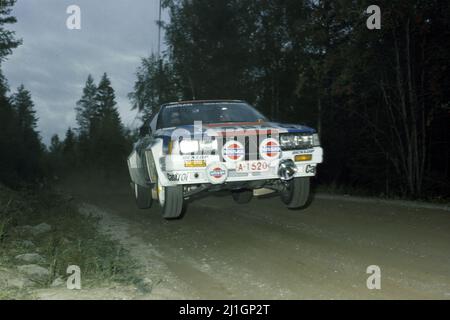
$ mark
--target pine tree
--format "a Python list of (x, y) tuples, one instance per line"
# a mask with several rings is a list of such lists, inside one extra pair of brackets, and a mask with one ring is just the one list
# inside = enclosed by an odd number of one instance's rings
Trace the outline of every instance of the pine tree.
[(98, 87), (96, 96), (97, 108), (97, 112), (96, 116), (100, 121), (100, 127), (104, 134), (107, 132), (114, 135), (123, 135), (123, 126), (121, 122), (120, 116), (116, 106), (115, 95), (114, 89), (112, 88), (111, 83), (106, 73), (102, 77)]
[(62, 144), (58, 135), (56, 134), (54, 134), (51, 138), (49, 149), (49, 152), (52, 154), (57, 154), (61, 153), (62, 149)]
[(30, 92), (22, 85), (18, 89), (16, 93), (12, 95), (11, 100), (17, 119), (18, 128), (16, 133), (19, 139), (16, 168), (18, 175), (27, 180), (31, 180), (40, 176), (41, 172), (41, 158), (43, 150), (38, 132), (35, 130), (37, 125), (37, 118)]
[(17, 116), (13, 107), (10, 102), (10, 99), (7, 97), (8, 85), (0, 70), (0, 148), (1, 152), (0, 161), (0, 182), (10, 185), (14, 183), (17, 179), (16, 165), (18, 161), (18, 149), (20, 148), (19, 129), (17, 120)]
[(13, 95), (11, 99), (17, 113), (19, 121), (19, 125), (22, 130), (35, 130), (37, 123), (36, 113), (34, 109), (34, 104), (31, 97), (31, 93), (25, 89), (23, 84), (17, 88), (17, 92)]
[[(169, 47), (169, 53), (180, 80), (180, 87), (184, 97), (188, 99), (228, 98), (237, 99), (249, 99), (252, 95), (249, 91), (245, 76), (248, 71), (247, 66), (254, 57), (249, 54), (248, 42), (252, 35), (243, 33), (244, 28), (246, 6), (248, 1), (217, 0), (213, 1), (186, 1), (166, 0), (163, 4), (169, 8), (170, 22), (166, 27), (166, 36)], [(260, 21), (252, 21), (256, 23)]]
[(66, 132), (65, 139), (62, 145), (62, 152), (64, 163), (67, 167), (69, 170), (73, 170), (77, 162), (76, 149), (77, 140), (76, 142), (76, 136), (73, 130), (69, 127), (69, 128)]
[(73, 152), (75, 148), (76, 142), (76, 138), (74, 133), (72, 129), (69, 126), (69, 128), (66, 132), (65, 138), (63, 146), (63, 150), (64, 154), (68, 154)]
[(141, 64), (136, 73), (137, 79), (134, 86), (134, 91), (129, 94), (128, 96), (133, 105), (133, 110), (137, 110), (142, 113), (142, 120), (145, 121), (151, 117), (158, 109), (161, 104), (176, 101), (180, 99), (181, 95), (176, 84), (175, 77), (175, 73), (172, 65), (168, 61), (160, 60), (153, 54), (150, 57), (142, 59)]
[(63, 144), (57, 134), (56, 134), (51, 137), (50, 147), (49, 145), (49, 151), (46, 156), (46, 162), (47, 171), (53, 175), (54, 177), (58, 176), (62, 171), (63, 173), (64, 162), (62, 153), (63, 149)]
[(15, 39), (15, 32), (13, 31), (7, 30), (3, 28), (3, 25), (8, 24), (13, 24), (17, 22), (16, 18), (10, 15), (12, 8), (16, 1), (14, 0), (2, 0), (0, 3), (0, 63), (5, 60), (6, 56), (11, 54), (13, 49), (19, 46), (23, 41)]
[(125, 137), (124, 130), (116, 104), (115, 97), (115, 93), (106, 72), (102, 77), (97, 89), (96, 100), (97, 105), (96, 118), (98, 121), (98, 127), (89, 141), (93, 146), (93, 159), (100, 168), (110, 172), (119, 166), (123, 167), (125, 160), (127, 149), (127, 141)]
[(21, 44), (21, 41), (16, 39), (13, 31), (7, 30), (4, 26), (8, 24), (15, 24), (16, 18), (10, 15), (13, 6), (16, 1), (0, 1), (0, 148), (1, 152), (0, 161), (0, 182), (11, 185), (16, 183), (18, 173), (16, 169), (18, 161), (18, 150), (20, 147), (19, 133), (16, 114), (7, 95), (9, 90), (7, 82), (1, 70), (1, 63), (8, 55), (12, 53), (12, 50)]
[(83, 90), (83, 95), (81, 99), (77, 103), (76, 111), (77, 115), (76, 117), (78, 125), (78, 130), (81, 135), (90, 135), (94, 125), (97, 108), (96, 93), (97, 95), (97, 88), (91, 75), (89, 75)]
[(97, 105), (97, 110), (96, 114), (99, 118), (103, 118), (108, 117), (116, 113), (118, 115), (116, 107), (115, 109), (116, 103), (115, 98), (115, 94), (114, 90), (111, 85), (111, 82), (106, 73), (104, 73), (102, 77), (98, 86), (95, 98)]

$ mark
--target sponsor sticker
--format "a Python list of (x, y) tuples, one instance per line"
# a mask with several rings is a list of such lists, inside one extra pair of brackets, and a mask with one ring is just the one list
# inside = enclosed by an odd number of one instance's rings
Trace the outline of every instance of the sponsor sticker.
[(281, 148), (279, 143), (276, 139), (272, 138), (268, 138), (263, 141), (260, 145), (260, 155), (266, 160), (274, 160), (279, 158), (281, 154)]
[(292, 152), (293, 155), (303, 154), (307, 154), (315, 152), (314, 151), (314, 149), (307, 149), (305, 150), (297, 150)]
[(226, 171), (219, 167), (214, 167), (210, 172), (210, 176), (214, 179), (221, 179), (226, 173)]
[(188, 173), (167, 173), (167, 179), (171, 182), (184, 182), (188, 181)]
[(214, 184), (219, 184), (225, 182), (225, 181), (227, 177), (228, 171), (224, 164), (220, 163), (214, 163), (210, 165), (209, 165), (207, 169), (207, 175), (210, 182)]
[(186, 161), (191, 161), (189, 160), (195, 161), (206, 160), (210, 158), (210, 155), (185, 155), (181, 158)]
[(314, 165), (307, 165), (305, 171), (305, 173), (310, 174), (315, 174), (316, 172), (316, 166)]
[(222, 153), (223, 157), (225, 161), (232, 162), (241, 161), (245, 156), (245, 149), (242, 143), (238, 141), (229, 141), (223, 146)]

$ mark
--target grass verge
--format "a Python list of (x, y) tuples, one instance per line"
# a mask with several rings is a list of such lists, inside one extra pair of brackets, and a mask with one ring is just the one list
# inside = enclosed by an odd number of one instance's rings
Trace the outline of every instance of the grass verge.
[[(31, 298), (34, 289), (48, 287), (58, 278), (65, 284), (68, 266), (75, 265), (80, 267), (83, 289), (103, 283), (124, 283), (133, 285), (139, 288), (143, 287), (135, 272), (137, 267), (135, 262), (126, 250), (108, 236), (98, 232), (98, 218), (81, 215), (72, 200), (49, 191), (32, 189), (15, 191), (0, 185), (0, 299), (22, 299)], [(38, 262), (32, 262), (48, 270), (48, 274), (38, 279), (32, 279), (24, 285), (13, 286), (2, 284), (1, 279), (9, 278), (19, 275), (18, 266), (30, 264), (29, 262), (19, 261), (16, 256), (27, 253), (38, 254), (42, 259)], [(38, 233), (32, 227), (44, 223), (51, 226), (50, 230)]]

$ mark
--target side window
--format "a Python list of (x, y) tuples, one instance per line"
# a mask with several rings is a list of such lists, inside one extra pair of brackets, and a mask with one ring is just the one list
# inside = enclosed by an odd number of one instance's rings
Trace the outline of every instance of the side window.
[(150, 123), (150, 127), (153, 133), (154, 132), (157, 130), (157, 121), (159, 117), (157, 113), (153, 118), (151, 122)]

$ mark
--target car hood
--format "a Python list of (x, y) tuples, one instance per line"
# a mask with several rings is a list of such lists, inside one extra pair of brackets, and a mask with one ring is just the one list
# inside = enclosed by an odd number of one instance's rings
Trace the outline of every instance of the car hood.
[(270, 131), (272, 133), (276, 133), (280, 134), (285, 133), (308, 133), (312, 134), (316, 132), (314, 129), (303, 125), (291, 124), (285, 124), (274, 122), (267, 122), (259, 123), (261, 122), (250, 123), (233, 122), (229, 123), (224, 123), (200, 125), (189, 125), (160, 129), (155, 132), (155, 135), (166, 138), (181, 136), (181, 135), (186, 136), (187, 134), (196, 135), (221, 136), (225, 133), (232, 135), (236, 133), (242, 134), (243, 133), (253, 134), (257, 133)]

